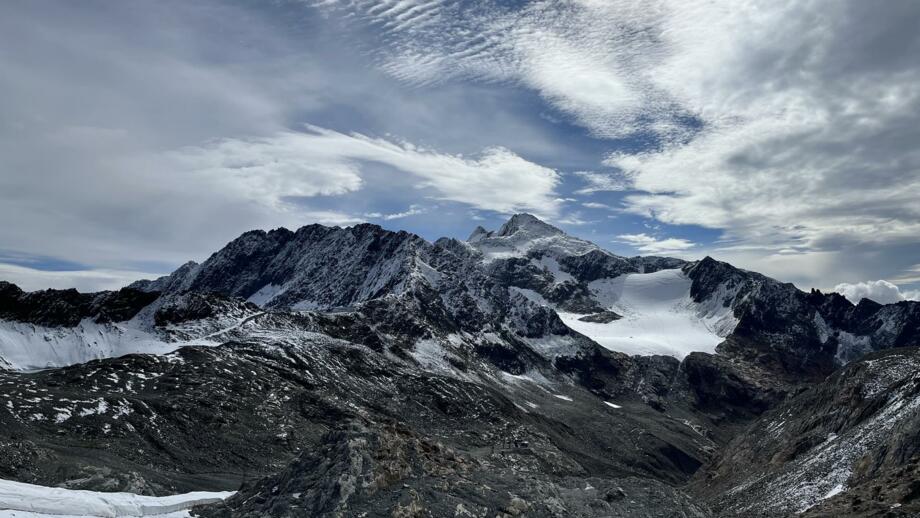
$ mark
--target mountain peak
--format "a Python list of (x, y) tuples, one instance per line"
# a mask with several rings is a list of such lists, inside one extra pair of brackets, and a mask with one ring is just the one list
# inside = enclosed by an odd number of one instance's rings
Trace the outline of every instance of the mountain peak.
[(477, 226), (467, 239), (468, 242), (473, 243), (477, 242), (483, 238), (489, 236), (490, 232), (481, 226)]
[(563, 231), (541, 220), (532, 214), (526, 213), (520, 213), (514, 215), (504, 224), (496, 235), (502, 237), (509, 236), (519, 231), (524, 230), (537, 234), (548, 235), (560, 235), (565, 233)]

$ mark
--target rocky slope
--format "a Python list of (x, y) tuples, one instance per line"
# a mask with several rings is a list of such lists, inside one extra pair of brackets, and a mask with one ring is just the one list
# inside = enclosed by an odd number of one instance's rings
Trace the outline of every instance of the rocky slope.
[[(901, 365), (913, 365), (912, 352), (892, 348), (920, 345), (920, 303), (853, 305), (838, 295), (811, 292), (707, 258), (693, 263), (671, 258), (618, 256), (523, 213), (493, 232), (478, 228), (467, 241), (446, 238), (430, 243), (417, 236), (369, 225), (247, 232), (200, 264), (187, 263), (170, 275), (113, 292), (83, 295), (73, 290), (28, 293), (0, 282), (0, 433), (0, 478), (94, 490), (125, 490), (158, 495), (199, 489), (228, 490), (245, 483), (239, 496), (204, 512), (208, 516), (394, 515), (399, 516), (704, 516), (742, 512), (863, 512), (897, 504), (912, 510), (912, 438), (911, 397)], [(895, 414), (895, 423), (852, 448), (878, 464), (846, 458), (851, 473), (832, 475), (800, 466), (822, 466), (814, 433), (859, 436), (857, 423)], [(813, 406), (815, 420), (775, 430), (782, 411), (806, 417)], [(846, 387), (894, 379), (869, 398)], [(795, 503), (774, 503), (793, 489), (803, 496)], [(899, 480), (892, 490), (876, 490), (877, 480)], [(775, 438), (755, 449), (751, 443), (765, 435)], [(792, 483), (814, 481), (806, 491)], [(764, 466), (754, 474), (742, 466)]]
[(703, 518), (709, 514), (689, 498), (666, 484), (637, 477), (610, 478), (556, 475), (516, 463), (513, 455), (470, 456), (434, 440), (416, 435), (411, 429), (395, 426), (375, 431), (359, 427), (327, 433), (318, 449), (303, 454), (278, 474), (243, 488), (238, 494), (221, 505), (200, 510), (204, 517), (258, 517), (267, 515), (307, 517), (360, 515), (375, 516), (558, 516), (590, 517), (609, 516)]
[(770, 411), (732, 441), (711, 465), (697, 473), (691, 486), (696, 493), (705, 497), (723, 516), (777, 516), (798, 513), (810, 516), (917, 516), (920, 512), (920, 349), (908, 348), (874, 353), (848, 365), (823, 382), (803, 391)]
[[(601, 504), (625, 517), (649, 504), (633, 502), (643, 494), (663, 500), (648, 516), (679, 510), (695, 517), (701, 514), (673, 484), (683, 483), (711, 453), (716, 445), (681, 417), (649, 407), (630, 387), (622, 387), (616, 400), (602, 399), (565, 375), (535, 371), (513, 376), (474, 356), (446, 361), (446, 352), (429, 343), (425, 358), (454, 367), (440, 374), (411, 358), (406, 360), (318, 332), (325, 324), (312, 316), (266, 315), (227, 332), (228, 343), (214, 347), (186, 347), (166, 356), (132, 355), (30, 374), (0, 373), (0, 418), (1, 476), (36, 483), (81, 488), (163, 494), (198, 489), (219, 490), (278, 472), (303, 471), (323, 449), (350, 449), (361, 436), (382, 452), (399, 456), (390, 446), (433, 455), (419, 465), (400, 457), (392, 461), (399, 467), (376, 496), (377, 504), (358, 498), (348, 509), (394, 508), (393, 493), (412, 483), (422, 492), (435, 484), (444, 495), (460, 490), (444, 483), (440, 475), (467, 463), (456, 482), (472, 493), (454, 500), (477, 512), (514, 506), (505, 491), (512, 491), (535, 509), (579, 510), (584, 515)], [(335, 485), (342, 480), (336, 469), (309, 474), (316, 479), (315, 498), (339, 501)], [(280, 501), (297, 500), (292, 490), (262, 505), (249, 498), (226, 504), (236, 512), (266, 513)], [(546, 490), (572, 493), (559, 501), (536, 493), (535, 476)], [(431, 497), (432, 513), (451, 500)], [(343, 470), (378, 469), (361, 463)], [(597, 492), (581, 495), (590, 484)], [(385, 448), (372, 442), (385, 439)]]

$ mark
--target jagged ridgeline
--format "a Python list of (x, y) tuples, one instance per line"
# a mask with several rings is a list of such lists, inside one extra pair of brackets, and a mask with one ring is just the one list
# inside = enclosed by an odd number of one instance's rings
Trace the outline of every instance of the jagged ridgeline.
[(49, 486), (162, 495), (198, 490), (239, 492), (222, 502), (195, 508), (202, 516), (785, 516), (803, 512), (816, 516), (910, 516), (920, 512), (920, 359), (920, 303), (852, 304), (840, 295), (806, 291), (716, 260), (618, 256), (524, 213), (492, 232), (478, 227), (466, 241), (444, 238), (432, 243), (412, 234), (364, 224), (346, 228), (320, 226), (246, 232), (200, 264), (187, 263), (167, 277), (137, 282), (117, 292), (82, 294), (73, 290), (28, 292), (0, 282), (0, 478)]

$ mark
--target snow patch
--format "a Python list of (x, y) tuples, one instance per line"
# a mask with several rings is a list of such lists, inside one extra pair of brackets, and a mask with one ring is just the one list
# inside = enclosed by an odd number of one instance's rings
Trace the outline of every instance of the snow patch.
[(106, 413), (108, 409), (108, 403), (101, 398), (97, 400), (97, 405), (93, 407), (86, 408), (79, 411), (78, 414), (81, 417), (85, 417), (96, 414), (101, 415)]
[(505, 259), (515, 257), (526, 257), (531, 250), (541, 251), (552, 256), (561, 257), (577, 255), (582, 255), (591, 251), (600, 250), (598, 246), (590, 242), (564, 234), (560, 231), (534, 227), (521, 229), (509, 235), (494, 235), (486, 237), (481, 236), (469, 243), (483, 254), (483, 259), (486, 263), (499, 259)]
[(538, 260), (534, 258), (530, 261), (538, 267), (547, 270), (552, 275), (556, 284), (568, 281), (575, 282), (575, 279), (568, 273), (563, 271), (555, 258), (545, 255)]
[(421, 275), (426, 280), (430, 286), (434, 287), (438, 286), (443, 276), (443, 274), (416, 256), (415, 263), (417, 269), (417, 273)]
[(618, 405), (614, 403), (606, 401), (603, 403), (615, 409), (620, 409), (623, 407), (620, 405)]
[(870, 335), (857, 335), (844, 331), (837, 331), (836, 335), (838, 342), (837, 350), (835, 358), (839, 363), (844, 364), (861, 357), (873, 351), (873, 337)]
[(246, 300), (260, 307), (263, 307), (278, 295), (283, 292), (283, 287), (279, 285), (267, 284), (254, 293)]
[(409, 354), (423, 367), (428, 371), (443, 372), (453, 372), (454, 369), (447, 359), (445, 349), (438, 341), (430, 339), (424, 339), (416, 342)]
[(838, 494), (844, 492), (845, 488), (843, 484), (838, 484), (833, 487), (830, 491), (821, 498), (823, 499), (828, 499)]

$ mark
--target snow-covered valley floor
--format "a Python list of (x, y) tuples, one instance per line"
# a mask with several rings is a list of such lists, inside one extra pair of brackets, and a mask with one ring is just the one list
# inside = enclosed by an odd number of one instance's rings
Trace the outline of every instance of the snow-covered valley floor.
[(124, 517), (143, 517), (175, 518), (189, 516), (187, 510), (196, 505), (217, 502), (231, 496), (234, 492), (196, 492), (160, 497), (143, 496), (130, 493), (110, 493), (78, 490), (41, 486), (0, 479), (0, 518), (11, 517), (30, 518), (52, 516), (57, 518)]

